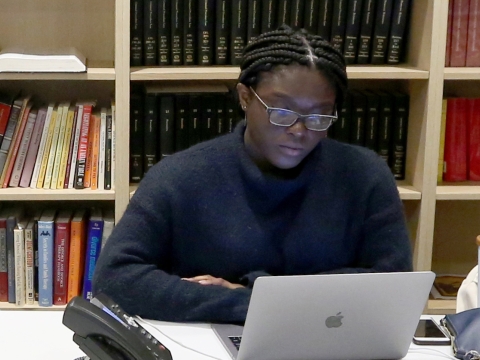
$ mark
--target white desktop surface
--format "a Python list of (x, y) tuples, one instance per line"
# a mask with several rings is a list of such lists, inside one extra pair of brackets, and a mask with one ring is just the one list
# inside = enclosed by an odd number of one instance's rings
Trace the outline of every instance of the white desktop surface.
[[(84, 355), (72, 339), (74, 333), (62, 324), (63, 311), (4, 310), (0, 310), (0, 359), (5, 360), (73, 360)], [(152, 321), (140, 322), (153, 335), (172, 351), (173, 360), (205, 360), (214, 358), (225, 360), (230, 359), (227, 353), (212, 331), (209, 324), (183, 324)], [(404, 360), (424, 360), (445, 359), (453, 355), (449, 346), (418, 346), (413, 344)], [(211, 357), (205, 356), (185, 348), (171, 340), (172, 339), (200, 352), (210, 355)], [(431, 316), (438, 321), (442, 316)]]

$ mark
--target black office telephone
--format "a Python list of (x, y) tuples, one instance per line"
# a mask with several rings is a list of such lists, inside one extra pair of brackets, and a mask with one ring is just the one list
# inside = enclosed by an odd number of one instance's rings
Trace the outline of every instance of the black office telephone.
[(75, 332), (73, 339), (91, 360), (172, 360), (171, 352), (163, 344), (147, 331), (132, 317), (126, 313), (114, 302), (107, 295), (99, 294), (89, 302), (80, 296), (75, 297), (68, 303), (63, 316), (63, 324)]

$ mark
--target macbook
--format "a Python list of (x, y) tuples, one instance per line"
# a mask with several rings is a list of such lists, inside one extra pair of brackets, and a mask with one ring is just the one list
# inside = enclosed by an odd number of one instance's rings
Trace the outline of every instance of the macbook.
[(237, 360), (273, 360), (400, 359), (407, 354), (415, 330), (428, 298), (435, 276), (433, 272), (419, 272), (342, 274), (326, 275), (283, 276), (260, 277), (255, 282), (244, 327), (224, 324), (212, 324), (212, 328), (233, 358)]

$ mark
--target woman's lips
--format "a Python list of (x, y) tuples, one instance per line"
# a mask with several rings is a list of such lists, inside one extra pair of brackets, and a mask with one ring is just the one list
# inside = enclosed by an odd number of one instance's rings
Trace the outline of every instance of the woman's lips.
[(293, 157), (301, 155), (303, 151), (303, 149), (298, 147), (285, 145), (280, 145), (280, 148), (283, 153), (289, 156), (293, 156)]

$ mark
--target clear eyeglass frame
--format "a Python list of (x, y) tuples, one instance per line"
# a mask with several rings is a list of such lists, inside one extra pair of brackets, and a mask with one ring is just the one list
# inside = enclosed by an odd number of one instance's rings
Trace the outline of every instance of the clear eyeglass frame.
[(255, 91), (251, 86), (250, 89), (263, 106), (265, 107), (270, 123), (277, 126), (288, 127), (293, 126), (297, 121), (301, 120), (306, 128), (313, 131), (326, 131), (338, 118), (337, 110), (334, 111), (334, 115), (311, 114), (303, 115), (287, 109), (271, 107), (266, 104)]

